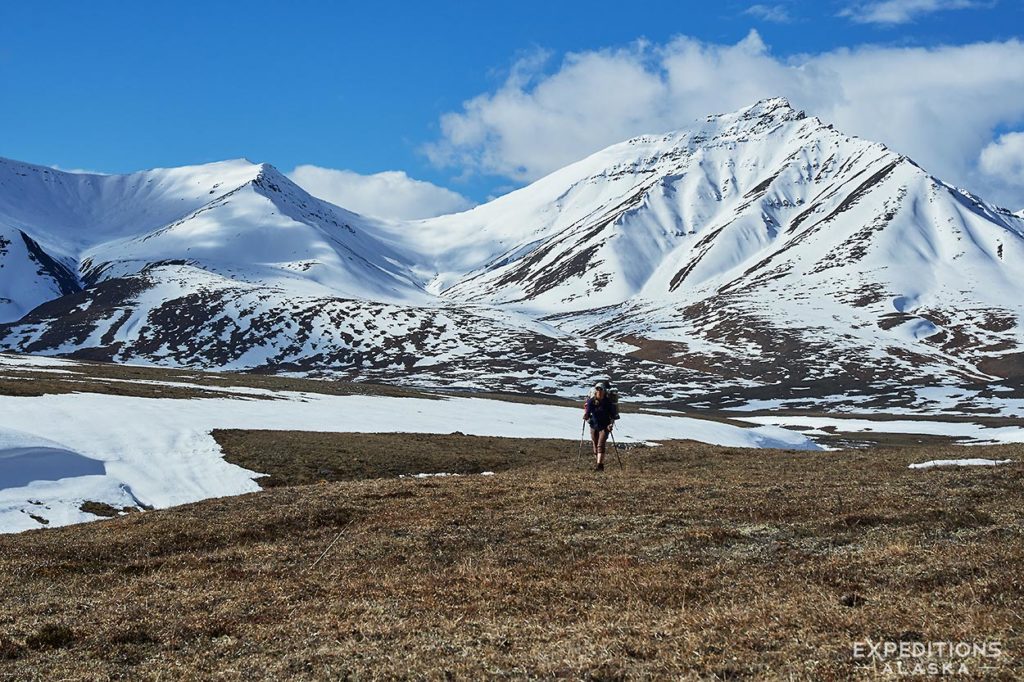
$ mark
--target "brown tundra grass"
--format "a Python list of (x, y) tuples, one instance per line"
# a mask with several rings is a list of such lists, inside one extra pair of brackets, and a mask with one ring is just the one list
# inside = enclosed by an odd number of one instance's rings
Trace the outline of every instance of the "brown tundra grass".
[[(1022, 447), (966, 448), (944, 444), (819, 453), (741, 450), (681, 442), (623, 452), (624, 471), (612, 463), (603, 475), (574, 468), (577, 443), (468, 437), (220, 432), (228, 458), (271, 474), (264, 492), (70, 527), (0, 537), (0, 680), (449, 678), (688, 679), (874, 679), (882, 671), (859, 668), (851, 645), (862, 640), (1001, 642), (1003, 655), (993, 660), (966, 659), (973, 676), (1008, 680), (1024, 676), (1024, 468)], [(908, 471), (909, 461), (966, 456), (1013, 458), (1010, 466)], [(396, 474), (445, 470), (445, 454), (463, 477), (400, 480)], [(490, 468), (495, 476), (468, 474)]]

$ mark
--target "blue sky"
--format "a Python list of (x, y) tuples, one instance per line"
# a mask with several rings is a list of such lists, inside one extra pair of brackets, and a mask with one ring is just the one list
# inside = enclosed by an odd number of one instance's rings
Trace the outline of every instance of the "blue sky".
[[(357, 183), (363, 175), (395, 170), (459, 193), (467, 204), (484, 200), (628, 135), (684, 126), (698, 116), (741, 105), (763, 94), (783, 94), (811, 112), (908, 152), (938, 175), (1024, 208), (1024, 170), (1015, 159), (1024, 146), (1024, 100), (1006, 89), (1024, 85), (1023, 67), (1006, 63), (1023, 50), (1024, 4), (1013, 0), (847, 0), (703, 3), (660, 0), (561, 2), (244, 2), (6, 2), (0, 5), (0, 156), (66, 168), (116, 172), (242, 157), (269, 162), (286, 171), (302, 165), (351, 171), (344, 175), (321, 174), (321, 192), (360, 202), (331, 184)], [(943, 111), (952, 86), (950, 108), (978, 107), (985, 98), (1010, 98), (989, 111)], [(897, 123), (876, 123), (898, 92)], [(400, 191), (412, 180), (393, 175), (389, 191)], [(954, 127), (956, 140), (932, 144), (930, 136), (946, 135)], [(381, 183), (363, 182), (362, 192), (381, 192)], [(880, 67), (885, 85), (876, 85), (870, 71)], [(932, 127), (922, 132), (914, 118), (928, 118)], [(839, 82), (844, 94), (821, 96)]]

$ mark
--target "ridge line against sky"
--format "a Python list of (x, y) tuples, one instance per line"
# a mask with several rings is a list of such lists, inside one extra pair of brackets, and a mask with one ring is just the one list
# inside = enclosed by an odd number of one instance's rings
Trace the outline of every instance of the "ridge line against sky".
[(7, 134), (0, 155), (34, 163), (115, 172), (243, 157), (275, 164), (314, 194), (361, 213), (409, 219), (461, 210), (522, 185), (599, 149), (637, 135), (682, 128), (709, 114), (732, 111), (765, 97), (780, 96), (847, 133), (879, 141), (912, 158), (933, 174), (1015, 210), (1024, 206), (1024, 4), (1000, 0), (852, 0), (749, 2), (726, 0), (714, 8), (665, 0), (649, 0), (641, 12), (627, 12), (610, 0), (549, 4), (528, 0), (509, 7), (384, 1), (371, 7), (313, 1), (279, 5), (258, 0), (241, 5), (182, 2), (168, 8), (114, 2), (97, 8), (78, 4), (10, 2), (0, 8), (0, 123)]

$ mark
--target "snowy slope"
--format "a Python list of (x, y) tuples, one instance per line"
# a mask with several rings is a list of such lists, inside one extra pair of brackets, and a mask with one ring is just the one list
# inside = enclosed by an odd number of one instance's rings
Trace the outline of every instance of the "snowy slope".
[(50, 257), (76, 269), (86, 284), (137, 273), (158, 262), (188, 261), (213, 272), (255, 283), (282, 283), (297, 290), (371, 299), (426, 300), (402, 263), (403, 256), (370, 235), (356, 215), (311, 197), (271, 166), (242, 160), (171, 169), (159, 169), (121, 176), (76, 174), (0, 159), (0, 228), (29, 234)]
[[(451, 299), (516, 306), (542, 315), (565, 330), (625, 340), (663, 358), (667, 351), (687, 367), (709, 367), (770, 381), (822, 381), (841, 373), (856, 383), (916, 374), (930, 381), (976, 381), (1022, 370), (999, 362), (1022, 343), (1020, 283), (1024, 274), (1024, 220), (937, 180), (908, 159), (881, 145), (848, 137), (776, 98), (731, 114), (711, 117), (689, 131), (639, 138), (607, 149), (509, 196), (464, 214), (427, 221), (425, 228), (456, 232), (482, 256), (498, 244), (508, 250), (482, 259), (473, 272), (440, 287)], [(531, 226), (514, 242), (515, 225)]]
[[(641, 292), (654, 272), (679, 249), (691, 250), (705, 235), (734, 220), (736, 212), (753, 204), (743, 192), (764, 184), (805, 140), (783, 145), (783, 139), (803, 133), (806, 119), (782, 100), (768, 100), (735, 114), (710, 117), (690, 130), (637, 138), (608, 148), (524, 188), (464, 214), (427, 221), (423, 227), (438, 233), (459, 233), (459, 244), (474, 243), (481, 254), (491, 249), (488, 258), (462, 264), (477, 269), (445, 289), (451, 296), (476, 300), (529, 301), (531, 306), (560, 311), (615, 304)], [(719, 261), (741, 259), (750, 243), (749, 235), (721, 244)]]
[[(966, 288), (986, 303), (999, 304), (1014, 290), (1024, 248), (1024, 221), (936, 180), (909, 160), (880, 145), (847, 136), (791, 108), (784, 100), (767, 100), (737, 113), (712, 117), (690, 131), (638, 138), (609, 148), (506, 197), (463, 214), (425, 222), (423, 233), (458, 234), (458, 263), (477, 269), (444, 289), (450, 298), (496, 302), (522, 301), (527, 307), (557, 313), (619, 304), (631, 300), (686, 304), (723, 291), (757, 288), (772, 280), (783, 286), (843, 283), (847, 291), (880, 283), (916, 306), (942, 299), (948, 289)], [(462, 260), (468, 244), (485, 258)], [(508, 249), (494, 256), (496, 243)]]
[(184, 216), (152, 231), (102, 243), (82, 251), (88, 279), (95, 280), (136, 274), (153, 264), (184, 258), (189, 264), (236, 280), (281, 287), (298, 294), (318, 294), (377, 300), (424, 301), (428, 299), (402, 263), (404, 256), (367, 233), (356, 216), (313, 198), (269, 165), (261, 165), (249, 180)]
[(238, 161), (117, 176), (75, 175), (9, 161), (0, 166), (0, 295), (0, 347), (31, 352), (240, 369), (338, 373), (351, 377), (492, 388), (512, 386), (563, 393), (582, 376), (607, 371), (625, 379), (636, 395), (713, 395), (715, 401), (788, 397), (787, 391), (879, 393), (935, 384), (979, 384), (1024, 375), (1021, 281), (1024, 276), (1024, 218), (935, 179), (911, 160), (877, 143), (851, 137), (775, 98), (732, 113), (710, 116), (685, 130), (638, 138), (610, 147), (519, 190), (463, 213), (413, 222), (376, 221), (314, 199), (270, 166)]
[(0, 158), (0, 223), (35, 235), (45, 248), (60, 256), (72, 257), (87, 246), (122, 237), (145, 233), (169, 223), (199, 208), (215, 198), (249, 181), (257, 174), (259, 167), (246, 160), (227, 161), (199, 166), (149, 170), (125, 175), (103, 175), (72, 173)]
[(73, 264), (53, 258), (33, 239), (19, 229), (0, 224), (0, 323), (19, 319), (38, 305), (81, 289)]

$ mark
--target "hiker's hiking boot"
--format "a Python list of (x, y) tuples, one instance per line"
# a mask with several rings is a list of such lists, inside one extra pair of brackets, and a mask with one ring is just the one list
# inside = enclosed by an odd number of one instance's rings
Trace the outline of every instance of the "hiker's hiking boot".
[(596, 464), (593, 470), (596, 472), (603, 472), (604, 470), (604, 465), (603, 463), (600, 463)]

